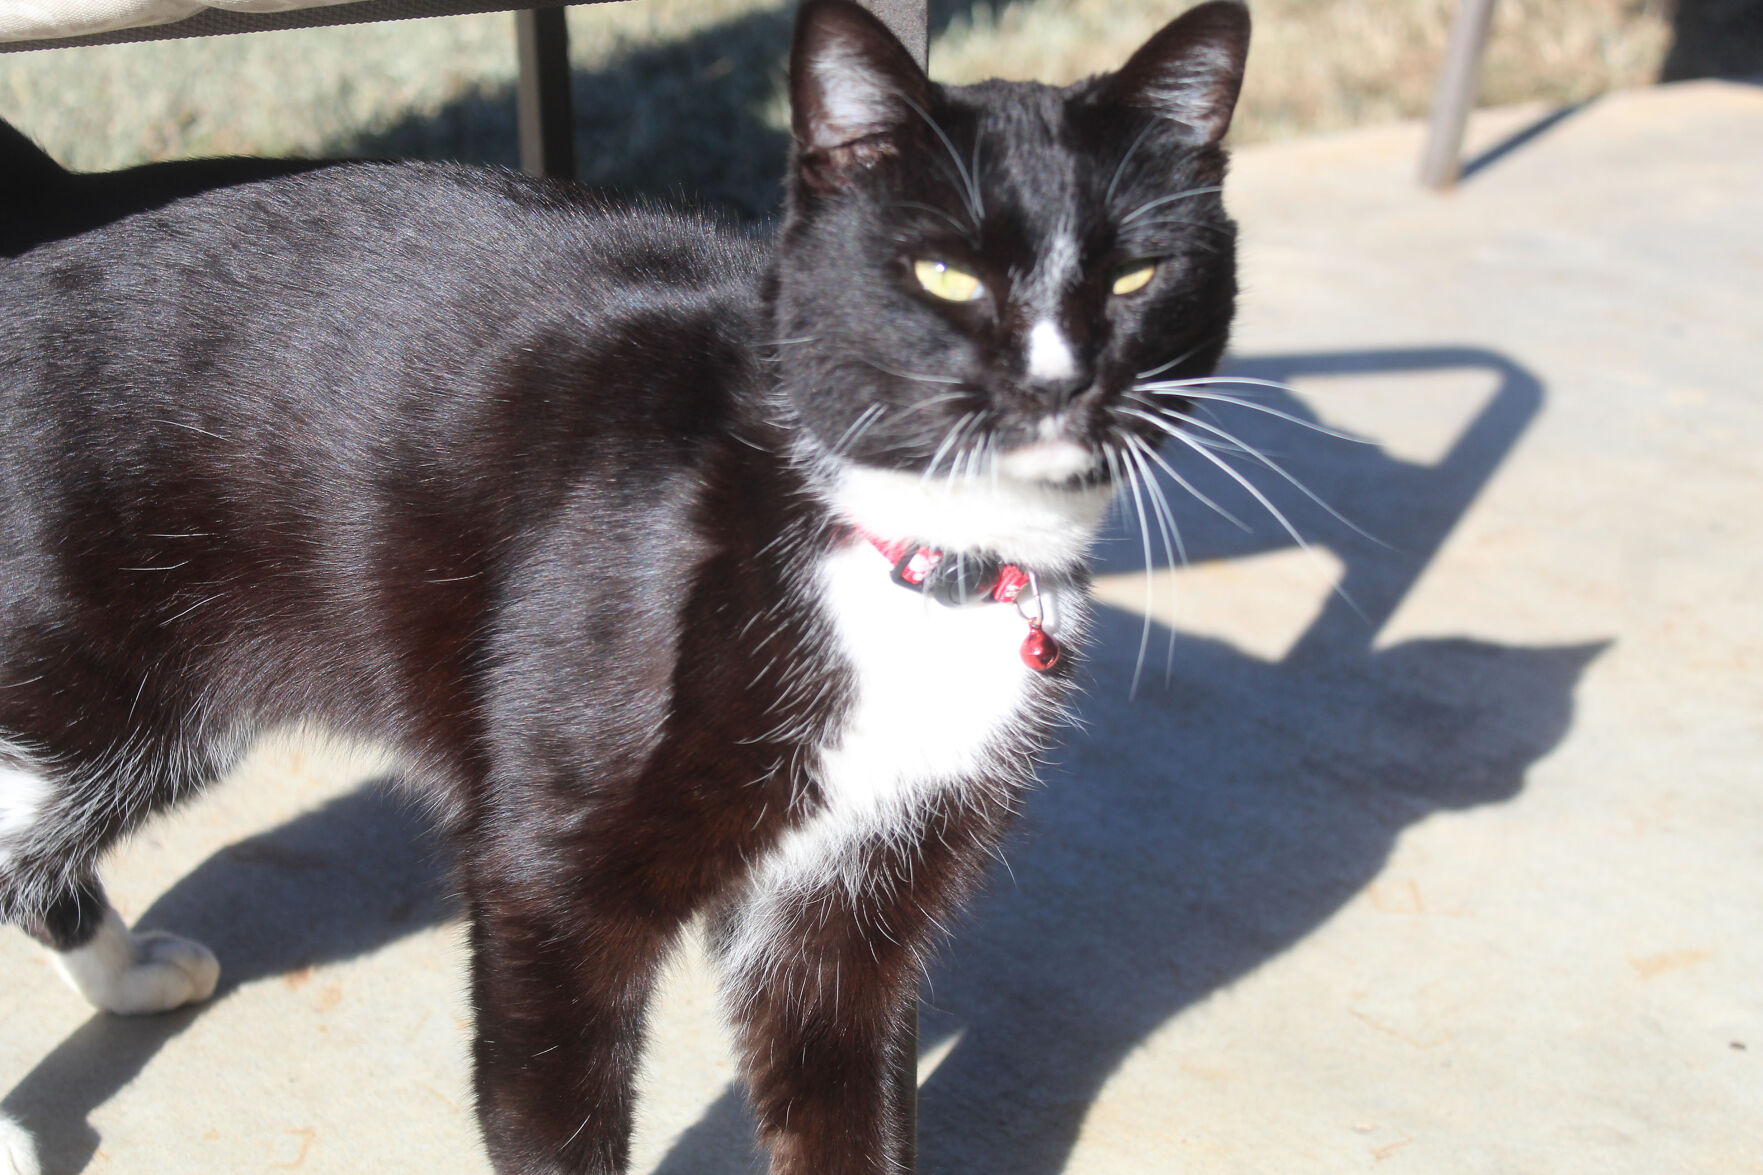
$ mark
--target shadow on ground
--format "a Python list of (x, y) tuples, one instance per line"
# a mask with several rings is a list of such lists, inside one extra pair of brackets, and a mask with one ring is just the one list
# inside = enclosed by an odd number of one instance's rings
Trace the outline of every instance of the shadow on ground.
[(1763, 7), (1754, 0), (1677, 0), (1672, 7), (1673, 39), (1661, 68), (1661, 80), (1674, 81), (1705, 77), (1719, 77), (1763, 81)]
[(159, 1016), (135, 1018), (96, 1014), (41, 1061), (0, 1104), (36, 1135), (47, 1172), (82, 1171), (101, 1141), (86, 1121), (89, 1114), (135, 1077), (159, 1050), (213, 1005), (247, 983), (365, 954), (443, 919), (450, 910), (444, 851), (414, 812), (382, 784), (368, 784), (280, 827), (230, 845), (208, 858), (166, 892), (136, 922), (141, 929), (171, 929), (207, 944), (222, 961), (222, 980), (211, 1003)]
[[(1513, 647), (1469, 640), (1424, 640), (1374, 648), (1375, 637), (1540, 408), (1543, 390), (1528, 373), (1494, 352), (1462, 348), (1246, 358), (1233, 371), (1281, 383), (1316, 375), (1413, 374), (1469, 368), (1492, 372), (1499, 388), (1438, 464), (1396, 461), (1377, 447), (1309, 437), (1279, 419), (1238, 409), (1223, 426), (1257, 447), (1285, 453), (1294, 472), (1388, 546), (1355, 535), (1292, 490), (1272, 500), (1345, 564), (1342, 589), (1280, 662), (1266, 661), (1220, 641), (1174, 633), (1169, 680), (1126, 699), (1143, 631), (1138, 617), (1104, 611), (1081, 735), (1038, 795), (1010, 856), (1013, 877), (999, 877), (933, 975), (924, 1016), (924, 1045), (954, 1044), (922, 1092), (923, 1169), (995, 1175), (1053, 1175), (1063, 1169), (1089, 1107), (1128, 1053), (1173, 1016), (1288, 949), (1343, 905), (1379, 871), (1400, 831), (1432, 813), (1509, 800), (1523, 788), (1526, 770), (1567, 732), (1577, 679), (1601, 646)], [(372, 951), (445, 916), (443, 869), (419, 822), (378, 788), (368, 788), (210, 857), (140, 919), (208, 941), (226, 964), (221, 999), (240, 984)], [(96, 1016), (43, 1060), (5, 1101), (40, 1136), (51, 1170), (79, 1170), (98, 1144), (86, 1116), (144, 1068), (157, 1050), (203, 1012), (198, 1008), (145, 1021)], [(676, 1143), (660, 1169), (668, 1175), (731, 1175), (754, 1168), (751, 1129), (733, 1087)], [(1178, 506), (1190, 559), (1232, 559), (1288, 545), (1277, 525), (1241, 531), (1166, 484)], [(1255, 501), (1199, 456), (1177, 468), (1200, 490), (1246, 520)], [(1144, 548), (1134, 536), (1109, 546), (1102, 570), (1137, 569)], [(1295, 395), (1262, 391), (1262, 404), (1308, 420), (1314, 415)], [(1280, 481), (1264, 470), (1254, 479), (1273, 496)], [(1164, 633), (1151, 644), (1160, 680)]]
[[(921, 1170), (985, 1175), (1054, 1175), (1064, 1169), (1086, 1114), (1128, 1054), (1173, 1017), (1285, 951), (1326, 920), (1376, 876), (1402, 829), (1434, 813), (1513, 799), (1528, 771), (1570, 728), (1576, 682), (1604, 646), (1516, 647), (1463, 639), (1411, 641), (1376, 650), (1373, 640), (1540, 408), (1543, 390), (1529, 373), (1498, 354), (1466, 347), (1398, 351), (1270, 356), (1236, 362), (1234, 374), (1284, 383), (1310, 376), (1397, 375), (1468, 369), (1492, 373), (1498, 390), (1440, 463), (1414, 466), (1369, 447), (1307, 438), (1288, 423), (1242, 410), (1219, 417), (1233, 435), (1282, 456), (1281, 462), (1387, 547), (1354, 534), (1264, 469), (1254, 479), (1296, 526), (1343, 561), (1342, 589), (1280, 662), (1265, 661), (1218, 640), (1154, 631), (1147, 688), (1128, 701), (1144, 628), (1138, 617), (1104, 611), (1079, 735), (1035, 797), (991, 895), (979, 903), (926, 986), (921, 1047), (954, 1046), (920, 1091)], [(732, 1087), (676, 1144), (661, 1169), (666, 1175), (739, 1175), (758, 1170), (738, 1093)], [(1290, 545), (1276, 523), (1241, 531), (1171, 486), (1191, 560), (1234, 559)], [(1258, 504), (1217, 467), (1172, 455), (1184, 478), (1247, 521)], [(1146, 556), (1138, 536), (1117, 535), (1101, 570), (1138, 570)], [(1262, 393), (1260, 403), (1311, 421), (1315, 415), (1293, 395)], [(1154, 534), (1151, 562), (1166, 562)]]

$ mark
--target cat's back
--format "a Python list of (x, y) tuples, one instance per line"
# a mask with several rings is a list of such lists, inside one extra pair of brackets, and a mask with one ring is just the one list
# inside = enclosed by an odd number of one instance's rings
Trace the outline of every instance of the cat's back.
[[(581, 418), (628, 430), (676, 431), (685, 418), (727, 416), (725, 398), (743, 379), (767, 248), (706, 217), (663, 209), (609, 204), (583, 189), (497, 170), (430, 163), (354, 163), (212, 188), (0, 260), (0, 409), (22, 444), (75, 418), (113, 445), (164, 431), (166, 419), (219, 436), (238, 436), (239, 456), (289, 450), (288, 435), (302, 434), (306, 456), (329, 468), (349, 465), (350, 438), (397, 436), (405, 446), (458, 448), (461, 430), (480, 433), (515, 400), (569, 398)], [(646, 396), (634, 403), (614, 387), (647, 357)], [(679, 376), (681, 359), (711, 367)]]
[[(575, 185), (491, 169), (439, 163), (360, 162), (216, 186), (120, 216), (0, 262), (0, 298), (10, 303), (13, 333), (50, 321), (65, 330), (79, 319), (151, 317), (162, 331), (176, 325), (167, 312), (198, 318), (227, 316), (261, 329), (304, 315), (344, 320), (365, 312), (365, 324), (399, 324), (409, 313), (472, 310), (487, 320), (502, 320), (542, 301), (558, 313), (591, 312), (635, 296), (680, 299), (753, 283), (763, 263), (764, 248), (706, 217), (654, 207), (612, 204)], [(108, 193), (73, 184), (65, 199), (110, 209)]]
[[(766, 246), (693, 214), (607, 205), (577, 188), (500, 172), (437, 164), (347, 164), (203, 191), (0, 260), (0, 521), (12, 538), (0, 555), (0, 615), (20, 600), (65, 596), (97, 602), (152, 591), (170, 606), (208, 582), (264, 585), (251, 609), (307, 609), (328, 600), (345, 622), (357, 580), (390, 581), (410, 564), (437, 584), (520, 550), (519, 537), (556, 531), (585, 509), (605, 531), (619, 506), (583, 489), (614, 484), (633, 501), (686, 501), (757, 380), (753, 344)], [(201, 558), (158, 552), (167, 535), (201, 535)], [(667, 514), (666, 542), (690, 554), (694, 539)], [(67, 534), (78, 533), (94, 567), (69, 565)], [(145, 585), (128, 568), (155, 568)]]

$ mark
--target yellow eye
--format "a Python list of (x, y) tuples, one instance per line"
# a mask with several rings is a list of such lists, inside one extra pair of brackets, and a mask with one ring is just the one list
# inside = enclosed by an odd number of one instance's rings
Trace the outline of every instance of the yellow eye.
[(978, 278), (969, 273), (940, 262), (924, 260), (914, 262), (913, 271), (914, 275), (923, 288), (935, 297), (952, 302), (969, 302), (978, 299), (983, 292), (983, 287)]
[(1150, 281), (1156, 270), (1156, 263), (1145, 263), (1119, 273), (1114, 279), (1111, 286), (1111, 292), (1116, 295), (1127, 295), (1143, 289)]

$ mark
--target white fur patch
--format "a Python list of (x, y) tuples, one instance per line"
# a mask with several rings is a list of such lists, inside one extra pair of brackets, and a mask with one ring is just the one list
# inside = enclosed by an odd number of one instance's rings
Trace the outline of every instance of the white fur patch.
[[(1029, 627), (1016, 608), (992, 603), (950, 608), (891, 582), (888, 560), (867, 543), (852, 543), (829, 554), (822, 566), (819, 596), (825, 603), (839, 649), (854, 671), (854, 702), (847, 719), (813, 768), (825, 806), (787, 835), (755, 871), (753, 887), (729, 945), (728, 963), (737, 974), (764, 975), (781, 961), (775, 936), (796, 902), (826, 885), (855, 891), (867, 878), (849, 872), (863, 843), (905, 834), (914, 811), (938, 791), (972, 779), (1024, 718), (1028, 686), (1034, 675), (1018, 654)], [(1070, 607), (1050, 590), (1040, 609), (1044, 628), (1057, 635)]]
[(1027, 371), (1031, 378), (1045, 380), (1065, 380), (1077, 375), (1078, 365), (1069, 341), (1057, 323), (1050, 319), (1044, 319), (1036, 323), (1029, 332), (1027, 350)]
[(1068, 288), (1077, 282), (1080, 276), (1081, 254), (1075, 235), (1068, 221), (1062, 221), (1048, 239), (1031, 273), (1025, 292), (1031, 304), (1045, 311), (1056, 310)]
[(114, 909), (107, 907), (97, 934), (85, 946), (54, 956), (65, 979), (97, 1008), (124, 1016), (164, 1011), (210, 997), (218, 981), (219, 965), (213, 954), (201, 944), (164, 932), (132, 933)]
[(1007, 560), (1043, 569), (1072, 568), (1082, 561), (1105, 515), (1113, 491), (1105, 485), (1071, 488), (1008, 476), (1000, 465), (997, 478), (984, 474), (953, 479), (851, 465), (840, 470), (831, 501), (835, 509), (874, 535), (910, 539), (946, 550), (994, 552)]
[(0, 1175), (40, 1175), (41, 1169), (33, 1139), (19, 1124), (4, 1114), (0, 1114)]
[(47, 779), (40, 773), (16, 766), (0, 766), (0, 869), (5, 867), (15, 849), (25, 842), (39, 815), (52, 798), (53, 790)]
[(900, 794), (943, 780), (968, 776), (982, 765), (986, 748), (1019, 711), (1032, 672), (1017, 655), (1027, 624), (1014, 607), (983, 604), (951, 608), (892, 582), (887, 559), (867, 543), (853, 543), (830, 554), (824, 563), (822, 594), (844, 655), (856, 670), (856, 704), (837, 744), (825, 751), (821, 772), (837, 804), (867, 821), (879, 816)]

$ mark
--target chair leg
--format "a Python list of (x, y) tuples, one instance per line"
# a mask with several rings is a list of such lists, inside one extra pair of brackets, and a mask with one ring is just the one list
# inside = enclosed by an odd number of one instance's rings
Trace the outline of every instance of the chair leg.
[(1461, 144), (1466, 121), (1474, 102), (1480, 63), (1489, 33), (1494, 0), (1461, 0), (1451, 31), (1446, 60), (1436, 91), (1420, 176), (1423, 185), (1436, 189), (1447, 189), (1456, 183), (1461, 166)]
[(568, 37), (564, 8), (558, 7), (515, 12), (519, 68), (517, 99), (521, 169), (535, 176), (574, 178), (575, 171), (573, 140), (573, 115), (568, 56)]
[(907, 1032), (901, 1056), (892, 1076), (904, 1115), (902, 1144), (899, 1152), (900, 1170), (904, 1175), (914, 1175), (917, 1171), (917, 1131), (918, 1097), (917, 1079), (918, 1065), (919, 1006), (915, 995), (906, 1023)]

